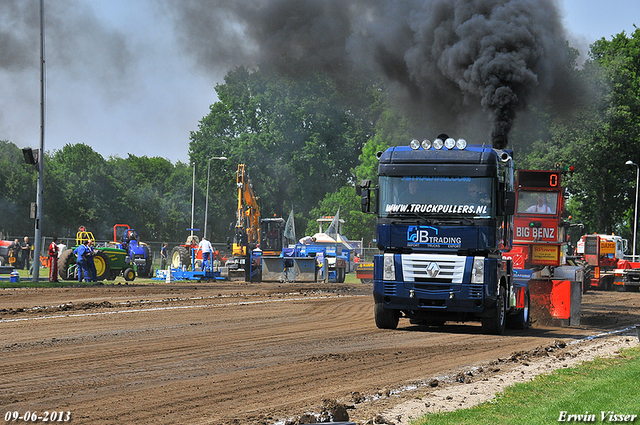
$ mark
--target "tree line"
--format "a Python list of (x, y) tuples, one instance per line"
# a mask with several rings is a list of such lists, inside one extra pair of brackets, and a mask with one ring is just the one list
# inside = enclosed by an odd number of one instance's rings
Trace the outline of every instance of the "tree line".
[[(232, 235), (237, 199), (235, 175), (238, 164), (245, 164), (263, 216), (287, 217), (293, 208), (299, 235), (317, 232), (316, 218), (334, 214), (340, 208), (340, 217), (345, 219), (344, 232), (349, 238), (369, 242), (375, 237), (375, 217), (360, 213), (360, 203), (353, 186), (364, 177), (376, 180), (377, 161), (375, 153), (390, 146), (407, 143), (418, 126), (396, 107), (384, 82), (373, 79), (333, 80), (321, 72), (297, 76), (282, 76), (267, 66), (249, 70), (242, 67), (230, 71), (216, 88), (218, 99), (190, 135), (189, 164), (158, 157), (134, 156), (105, 158), (85, 144), (68, 144), (61, 149), (44, 153), (43, 235), (73, 237), (81, 224), (101, 239), (111, 239), (113, 224), (123, 223), (137, 229), (143, 241), (183, 241), (191, 225), (192, 190), (195, 190), (194, 227), (203, 229), (206, 209), (209, 239), (219, 242)], [(547, 98), (534, 101), (516, 121), (509, 140), (519, 169), (551, 169), (573, 165), (576, 170), (563, 176), (570, 196), (567, 206), (567, 220), (585, 225), (579, 232), (617, 233), (632, 240), (636, 178), (635, 167), (624, 165), (628, 159), (640, 165), (640, 34), (638, 28), (631, 35), (624, 33), (592, 43), (587, 61), (578, 67), (575, 50), (568, 65), (574, 83), (586, 88), (578, 98), (566, 99), (571, 106), (561, 114), (554, 113), (563, 105), (551, 105)], [(36, 171), (23, 160), (21, 149), (7, 140), (0, 142), (0, 230), (5, 235), (32, 235), (35, 229), (29, 216), (30, 203), (35, 202)], [(205, 205), (208, 173), (209, 177), (209, 205)], [(210, 159), (225, 156), (227, 161)]]

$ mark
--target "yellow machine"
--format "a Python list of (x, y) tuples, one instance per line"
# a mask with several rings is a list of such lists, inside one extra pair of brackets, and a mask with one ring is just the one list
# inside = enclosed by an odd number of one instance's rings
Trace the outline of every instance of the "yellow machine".
[(236, 178), (238, 195), (235, 230), (232, 248), (232, 256), (226, 263), (230, 277), (242, 277), (247, 281), (260, 281), (262, 277), (263, 259), (267, 257), (279, 257), (285, 244), (284, 237), (285, 221), (279, 217), (270, 217), (261, 219), (256, 195), (244, 165), (239, 163)]
[(235, 235), (233, 243), (233, 256), (242, 257), (247, 256), (247, 248), (251, 250), (257, 247), (260, 242), (260, 213), (256, 197), (244, 164), (239, 164), (237, 172), (238, 206), (237, 204), (237, 219), (235, 229)]
[(239, 164), (236, 177), (238, 195), (238, 199), (235, 229), (232, 250), (232, 256), (226, 263), (230, 278), (244, 278), (246, 282), (251, 280), (251, 259), (252, 251), (260, 245), (260, 213), (255, 194), (249, 178), (246, 172), (244, 164)]

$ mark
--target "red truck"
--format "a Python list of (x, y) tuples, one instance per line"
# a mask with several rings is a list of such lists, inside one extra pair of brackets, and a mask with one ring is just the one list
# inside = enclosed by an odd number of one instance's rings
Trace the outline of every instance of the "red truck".
[(532, 308), (536, 310), (535, 316), (560, 320), (561, 325), (579, 326), (583, 287), (585, 283), (583, 266), (571, 264), (567, 261), (568, 247), (567, 229), (572, 225), (564, 220), (565, 190), (561, 184), (562, 170), (518, 170), (516, 210), (513, 228), (514, 233), (512, 250), (503, 255), (512, 259), (514, 273), (523, 277), (530, 277), (529, 284)]

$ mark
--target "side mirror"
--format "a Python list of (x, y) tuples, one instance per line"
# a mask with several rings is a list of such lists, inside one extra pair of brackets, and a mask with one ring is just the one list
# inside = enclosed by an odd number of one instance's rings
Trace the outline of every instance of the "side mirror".
[(370, 211), (370, 189), (361, 189), (361, 211), (365, 213), (369, 213)]
[(371, 185), (371, 180), (367, 179), (363, 179), (360, 183), (356, 185), (356, 194), (361, 197), (361, 211), (365, 213), (371, 213), (370, 203), (371, 205), (371, 195), (372, 189), (370, 189)]
[[(361, 211), (365, 213), (377, 213), (377, 205), (376, 201), (377, 197), (378, 189), (362, 188), (361, 193)], [(373, 199), (373, 205), (371, 204)]]
[(512, 191), (505, 193), (504, 200), (503, 209), (504, 215), (514, 215), (515, 213), (516, 199), (516, 193)]

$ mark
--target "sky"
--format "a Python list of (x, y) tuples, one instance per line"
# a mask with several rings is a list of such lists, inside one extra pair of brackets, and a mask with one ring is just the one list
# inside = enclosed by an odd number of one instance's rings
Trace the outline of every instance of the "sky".
[[(191, 14), (202, 13), (203, 6), (212, 7), (223, 4), (212, 0), (45, 0), (46, 113), (44, 147), (49, 152), (61, 149), (67, 144), (85, 143), (106, 158), (113, 156), (125, 158), (129, 155), (167, 158), (172, 162), (180, 161), (188, 163), (189, 132), (197, 131), (199, 121), (209, 113), (209, 106), (216, 101), (215, 85), (223, 82), (224, 75), (239, 63), (233, 53), (240, 49), (250, 58), (256, 47), (251, 41), (243, 42), (242, 35), (248, 29), (226, 17), (238, 0), (223, 0), (225, 7), (217, 20), (203, 21), (210, 26), (205, 30), (179, 21)], [(39, 0), (1, 0), (0, 5), (0, 140), (7, 140), (21, 147), (38, 148), (40, 140)], [(640, 20), (640, 0), (558, 0), (559, 12), (571, 44), (585, 54), (590, 43), (602, 37), (608, 38), (623, 31), (631, 34)], [(219, 27), (234, 36), (210, 46), (204, 40), (195, 47), (192, 40), (214, 35)], [(256, 10), (244, 7), (249, 15)], [(205, 47), (208, 61), (202, 60)], [(192, 18), (189, 22), (204, 22)]]

